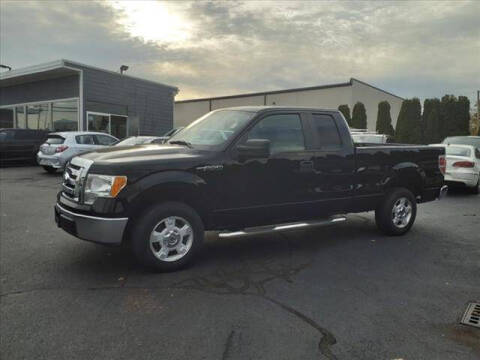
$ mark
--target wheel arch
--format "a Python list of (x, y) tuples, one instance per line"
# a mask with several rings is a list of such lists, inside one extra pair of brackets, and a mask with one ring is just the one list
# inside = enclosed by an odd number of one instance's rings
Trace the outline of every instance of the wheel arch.
[(392, 176), (387, 179), (385, 187), (385, 192), (393, 188), (405, 188), (412, 192), (415, 197), (422, 196), (425, 184), (426, 175), (424, 170), (418, 165), (414, 163), (410, 162), (402, 162), (392, 167)]
[(193, 174), (182, 171), (168, 171), (160, 173), (153, 174), (142, 179), (135, 184), (135, 192), (137, 195), (128, 200), (129, 204), (129, 216), (133, 223), (143, 212), (155, 205), (163, 202), (172, 201), (184, 203), (194, 209), (198, 214), (204, 224), (205, 228), (209, 227), (211, 210), (210, 203), (207, 199), (205, 192), (206, 183), (203, 179)]

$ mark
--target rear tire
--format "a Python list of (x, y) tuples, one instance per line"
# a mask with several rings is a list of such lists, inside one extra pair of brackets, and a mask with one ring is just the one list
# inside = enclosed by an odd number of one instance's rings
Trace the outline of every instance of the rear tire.
[(44, 169), (46, 171), (51, 174), (58, 172), (57, 171), (57, 169), (53, 167), (49, 166), (42, 166)]
[(180, 269), (190, 263), (198, 253), (201, 248), (204, 237), (204, 228), (202, 220), (195, 210), (185, 204), (177, 202), (167, 202), (154, 206), (141, 215), (130, 233), (132, 250), (138, 262), (143, 265), (151, 269), (158, 271), (172, 271)]
[(375, 218), (377, 227), (384, 233), (391, 236), (398, 236), (407, 233), (413, 225), (416, 217), (417, 206), (415, 197), (408, 189), (402, 188), (397, 188), (389, 191), (377, 208), (375, 212)]

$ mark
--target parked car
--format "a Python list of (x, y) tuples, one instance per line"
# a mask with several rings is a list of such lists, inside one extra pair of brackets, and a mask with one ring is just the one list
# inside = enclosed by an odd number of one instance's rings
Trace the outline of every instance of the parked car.
[(115, 146), (129, 146), (145, 144), (155, 144), (155, 143), (159, 144), (164, 142), (162, 137), (148, 136), (131, 136), (124, 139), (117, 142), (118, 143), (112, 144)]
[(64, 168), (68, 161), (70, 161), (73, 157), (86, 152), (109, 146), (118, 141), (116, 137), (103, 133), (95, 132), (72, 132), (59, 132), (49, 134), (45, 142), (41, 145), (37, 155), (38, 164), (42, 166), (47, 172), (52, 173)]
[(434, 200), (446, 192), (443, 175), (445, 147), (386, 145), (355, 146), (347, 124), (340, 112), (331, 110), (267, 106), (229, 108), (210, 112), (172, 137), (166, 146), (98, 150), (73, 158), (66, 170), (62, 190), (58, 194), (55, 209), (55, 219), (59, 227), (79, 238), (105, 244), (129, 243), (139, 262), (159, 270), (173, 270), (185, 265), (197, 255), (202, 243), (205, 230), (219, 231), (222, 238), (332, 224), (346, 220), (343, 214), (375, 210), (376, 225), (387, 235), (404, 235), (412, 226), (416, 216), (417, 204)]
[(452, 137), (447, 137), (443, 140), (442, 144), (452, 144), (465, 145), (469, 145), (473, 146), (478, 149), (480, 149), (480, 136), (454, 136)]
[(480, 186), (480, 149), (470, 145), (444, 144), (438, 144), (432, 146), (444, 146), (446, 149), (446, 164), (445, 181), (450, 186), (455, 186), (466, 187), (474, 194), (478, 194)]
[(170, 138), (181, 131), (185, 127), (177, 127), (179, 128), (174, 128), (170, 130), (159, 138), (160, 139), (156, 142), (154, 143), (163, 143), (167, 142)]
[(48, 133), (48, 130), (18, 129), (13, 129), (0, 129), (0, 163), (6, 163), (23, 161), (34, 162), (40, 145), (45, 139)]

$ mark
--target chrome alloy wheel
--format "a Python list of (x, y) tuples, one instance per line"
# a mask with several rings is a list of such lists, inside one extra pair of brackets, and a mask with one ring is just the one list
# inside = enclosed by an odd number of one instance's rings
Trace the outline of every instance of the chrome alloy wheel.
[(412, 216), (412, 204), (410, 200), (405, 197), (400, 197), (394, 204), (392, 211), (392, 220), (394, 225), (399, 228), (403, 228), (407, 226)]
[(154, 228), (150, 236), (150, 248), (153, 253), (159, 260), (169, 262), (177, 261), (186, 255), (192, 246), (194, 236), (192, 227), (188, 221), (180, 217), (170, 216), (160, 221)]

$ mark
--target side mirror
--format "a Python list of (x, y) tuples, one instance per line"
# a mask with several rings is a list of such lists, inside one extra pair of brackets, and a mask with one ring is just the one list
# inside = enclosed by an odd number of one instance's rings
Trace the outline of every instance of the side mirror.
[(260, 158), (268, 158), (270, 154), (270, 140), (264, 139), (251, 139), (247, 140), (245, 144), (239, 145), (237, 147), (239, 158), (245, 160), (245, 159)]

